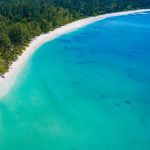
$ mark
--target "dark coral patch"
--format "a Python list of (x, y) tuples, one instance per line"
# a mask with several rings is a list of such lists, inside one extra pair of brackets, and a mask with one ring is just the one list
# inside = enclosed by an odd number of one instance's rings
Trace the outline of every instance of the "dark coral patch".
[(80, 84), (79, 83), (78, 81), (71, 81), (71, 84), (76, 85)]
[(20, 115), (20, 112), (16, 112), (16, 115)]
[(131, 101), (127, 100), (124, 102), (127, 104), (131, 104)]
[(114, 102), (115, 106), (120, 107), (120, 104), (116, 103), (115, 104)]

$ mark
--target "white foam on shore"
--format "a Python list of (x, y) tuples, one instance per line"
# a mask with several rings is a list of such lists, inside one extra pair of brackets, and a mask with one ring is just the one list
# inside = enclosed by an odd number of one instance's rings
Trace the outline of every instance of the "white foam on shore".
[(126, 15), (140, 13), (144, 13), (150, 11), (150, 9), (140, 9), (142, 10), (129, 11), (114, 13), (107, 14), (103, 15), (100, 15), (95, 17), (91, 17), (84, 19), (79, 20), (72, 23), (67, 24), (48, 33), (44, 34), (41, 35), (33, 39), (30, 44), (23, 53), (11, 66), (9, 72), (4, 75), (6, 77), (4, 78), (0, 78), (0, 98), (1, 98), (8, 94), (9, 91), (16, 81), (18, 75), (24, 67), (27, 62), (27, 61), (36, 50), (39, 47), (43, 44), (62, 35), (73, 31), (90, 24), (103, 19), (111, 17)]

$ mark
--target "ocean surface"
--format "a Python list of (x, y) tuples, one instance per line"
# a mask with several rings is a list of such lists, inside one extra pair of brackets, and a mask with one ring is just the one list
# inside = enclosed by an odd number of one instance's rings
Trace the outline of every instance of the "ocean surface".
[(97, 22), (71, 33), (62, 36), (41, 46), (33, 55), (28, 62), (23, 70), (18, 77), (16, 82), (7, 96), (0, 100), (0, 150), (150, 150), (150, 13), (146, 14), (137, 14), (110, 18)]

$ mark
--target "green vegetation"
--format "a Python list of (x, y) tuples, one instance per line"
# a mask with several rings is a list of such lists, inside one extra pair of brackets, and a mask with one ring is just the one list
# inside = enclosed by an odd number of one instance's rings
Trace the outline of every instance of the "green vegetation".
[(137, 1), (129, 0), (0, 0), (0, 75), (1, 75), (8, 71), (10, 64), (17, 59), (17, 56), (21, 54), (32, 38), (41, 34), (41, 33), (45, 33), (55, 28), (78, 19), (83, 18), (89, 16), (102, 14), (110, 12), (114, 12), (128, 10), (146, 8), (150, 8), (150, 0), (135, 0)]

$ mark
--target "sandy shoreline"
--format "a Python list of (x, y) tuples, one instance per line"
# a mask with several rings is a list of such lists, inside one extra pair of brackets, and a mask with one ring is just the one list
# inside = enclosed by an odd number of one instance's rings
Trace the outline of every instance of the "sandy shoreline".
[(140, 10), (130, 11), (114, 13), (109, 14), (101, 15), (95, 17), (91, 17), (84, 19), (79, 20), (56, 29), (55, 30), (45, 34), (43, 34), (33, 39), (29, 45), (21, 56), (19, 56), (18, 60), (13, 63), (10, 68), (9, 72), (4, 75), (6, 77), (4, 78), (0, 78), (0, 98), (1, 98), (7, 94), (16, 80), (17, 76), (21, 71), (24, 67), (30, 57), (36, 50), (39, 47), (43, 44), (62, 35), (73, 31), (90, 24), (103, 19), (111, 17), (126, 15), (136, 13), (146, 14), (144, 12), (150, 11), (150, 9), (142, 9)]

